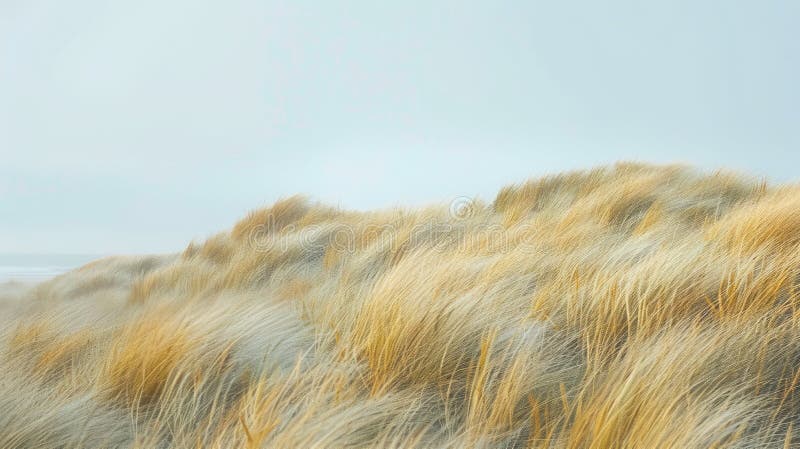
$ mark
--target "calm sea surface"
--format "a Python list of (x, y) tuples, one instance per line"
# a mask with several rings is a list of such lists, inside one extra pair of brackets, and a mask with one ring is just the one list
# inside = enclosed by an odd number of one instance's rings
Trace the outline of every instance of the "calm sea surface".
[(9, 281), (36, 282), (44, 281), (85, 264), (93, 260), (103, 257), (102, 255), (47, 254), (0, 254), (0, 283)]

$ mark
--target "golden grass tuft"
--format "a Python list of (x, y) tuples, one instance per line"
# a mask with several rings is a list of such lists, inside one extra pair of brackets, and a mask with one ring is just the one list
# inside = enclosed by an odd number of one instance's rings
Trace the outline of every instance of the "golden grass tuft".
[(305, 215), (309, 211), (309, 206), (306, 199), (301, 196), (294, 196), (277, 202), (271, 207), (258, 210), (250, 213), (246, 218), (235, 225), (231, 234), (235, 240), (241, 240), (255, 237), (253, 233), (259, 233), (266, 234), (275, 232), (279, 232)]
[(800, 189), (793, 187), (778, 190), (767, 197), (739, 209), (709, 229), (710, 238), (721, 241), (735, 251), (752, 251), (762, 248), (768, 250), (779, 250), (797, 248), (800, 243)]
[(136, 407), (147, 404), (157, 399), (167, 386), (170, 378), (176, 374), (180, 365), (190, 360), (190, 357), (201, 358), (200, 349), (203, 335), (186, 322), (168, 319), (169, 308), (158, 313), (142, 316), (120, 331), (120, 335), (115, 338), (115, 344), (111, 347), (103, 367), (99, 381), (101, 390), (114, 402), (118, 401), (129, 407)]

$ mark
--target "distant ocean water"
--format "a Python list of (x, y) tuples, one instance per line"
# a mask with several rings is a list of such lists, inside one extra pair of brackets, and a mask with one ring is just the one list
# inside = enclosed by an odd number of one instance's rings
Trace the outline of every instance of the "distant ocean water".
[(0, 283), (11, 281), (16, 281), (28, 283), (44, 281), (81, 266), (93, 260), (103, 257), (102, 255), (47, 254), (0, 254)]

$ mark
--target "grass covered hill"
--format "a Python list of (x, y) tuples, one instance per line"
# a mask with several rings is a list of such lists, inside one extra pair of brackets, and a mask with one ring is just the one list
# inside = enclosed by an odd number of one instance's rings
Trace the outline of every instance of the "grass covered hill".
[(105, 258), (35, 287), (0, 291), (0, 448), (225, 448), (406, 447), (433, 448), (800, 448), (800, 186), (776, 186), (726, 173), (704, 174), (682, 166), (619, 165), (555, 175), (503, 188), (490, 204), (465, 198), (417, 210), (345, 211), (292, 197), (251, 213), (230, 230), (189, 246), (179, 255)]

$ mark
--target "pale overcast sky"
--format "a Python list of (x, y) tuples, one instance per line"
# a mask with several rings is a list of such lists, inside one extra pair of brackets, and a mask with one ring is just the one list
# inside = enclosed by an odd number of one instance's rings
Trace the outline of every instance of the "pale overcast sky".
[(227, 228), (250, 209), (293, 193), (306, 193), (322, 201), (358, 209), (430, 203), (464, 195), (490, 199), (501, 186), (541, 174), (626, 159), (656, 162), (685, 162), (707, 168), (732, 167), (781, 182), (800, 179), (800, 1), (770, 1), (485, 1), (163, 0), (111, 1), (89, 0), (0, 0), (0, 253), (81, 253), (160, 252), (180, 250), (191, 240)]

